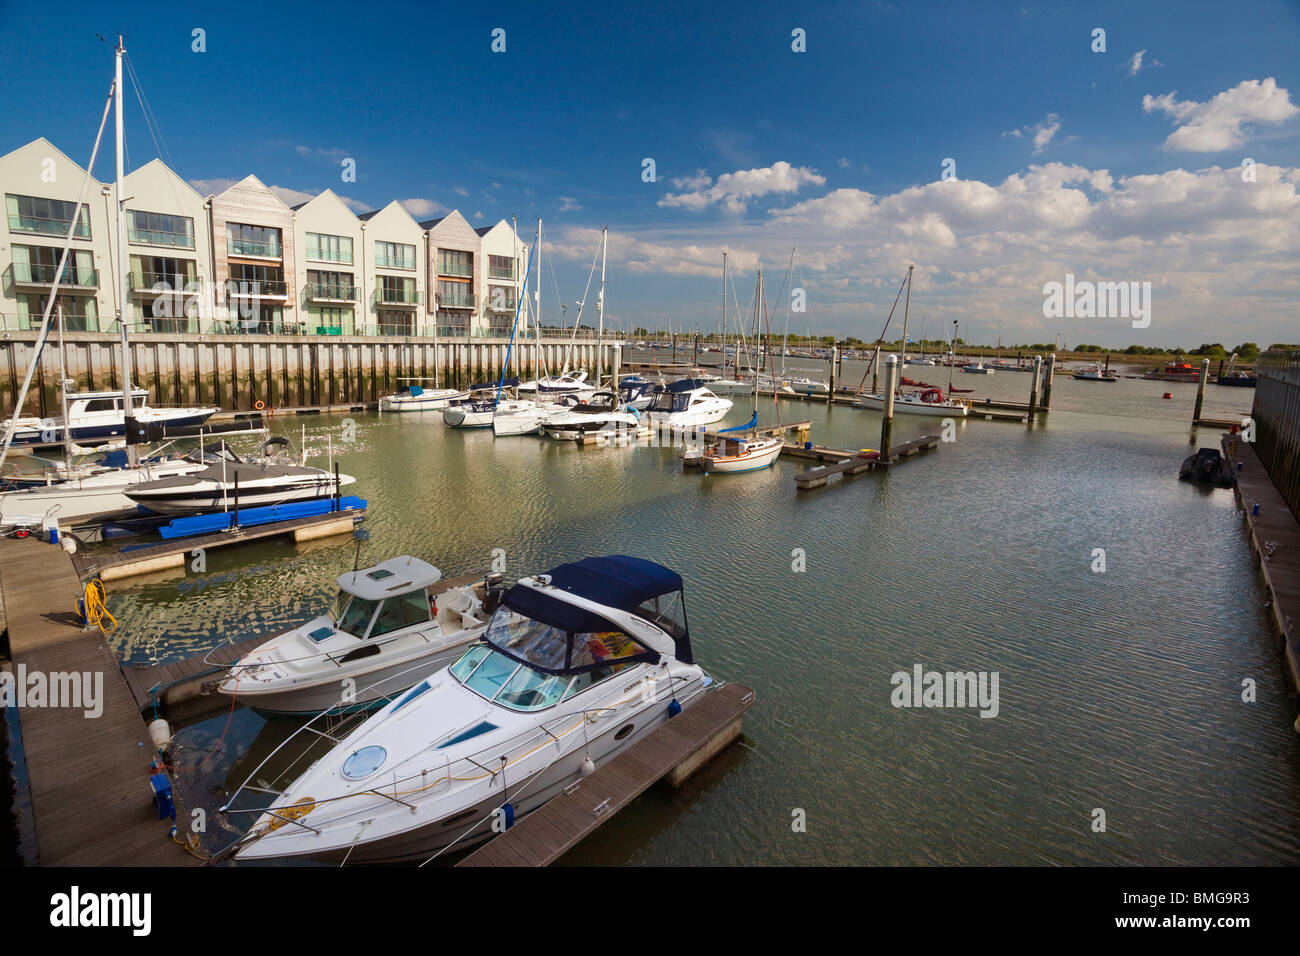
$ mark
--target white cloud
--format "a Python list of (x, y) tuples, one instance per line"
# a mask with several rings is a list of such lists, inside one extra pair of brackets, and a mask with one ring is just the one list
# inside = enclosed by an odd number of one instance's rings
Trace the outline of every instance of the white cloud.
[(413, 218), (419, 219), (434, 216), (448, 212), (448, 208), (430, 199), (417, 197), (398, 200), (399, 202)]
[(687, 190), (698, 190), (706, 188), (712, 185), (712, 178), (708, 175), (704, 169), (700, 169), (692, 176), (674, 178), (671, 180), (675, 188)]
[(459, 186), (454, 189), (455, 193), (463, 197), (468, 196), (468, 190), (464, 187)]
[(1127, 67), (1127, 75), (1131, 77), (1137, 75), (1142, 69), (1150, 69), (1163, 66), (1162, 62), (1153, 58), (1148, 62), (1144, 62), (1144, 57), (1147, 51), (1145, 49), (1137, 52), (1129, 61)]
[(560, 212), (566, 212), (580, 210), (583, 208), (573, 197), (561, 196), (561, 203)]
[(837, 162), (839, 168), (845, 169), (849, 168), (850, 164), (849, 160), (845, 157), (840, 157)]
[[(1002, 138), (1022, 139), (1025, 134), (1031, 134), (1034, 142), (1033, 155), (1041, 154), (1053, 139), (1061, 127), (1057, 113), (1049, 113), (1041, 122), (1035, 125), (1004, 131), (1000, 134)], [(1078, 137), (1071, 137), (1072, 140)]]
[(710, 188), (700, 186), (691, 191), (667, 194), (657, 204), (662, 207), (677, 207), (700, 210), (716, 204), (731, 213), (740, 213), (745, 211), (750, 200), (765, 195), (796, 192), (804, 185), (823, 185), (826, 178), (807, 167), (795, 167), (783, 160), (768, 166), (722, 174)]
[(1190, 100), (1178, 100), (1176, 91), (1152, 97), (1149, 93), (1142, 98), (1144, 112), (1164, 111), (1179, 124), (1164, 142), (1164, 149), (1197, 152), (1215, 152), (1238, 147), (1245, 142), (1244, 124), (1275, 124), (1285, 122), (1300, 113), (1300, 108), (1291, 103), (1288, 91), (1278, 86), (1273, 77), (1262, 80), (1247, 80), (1203, 103)]

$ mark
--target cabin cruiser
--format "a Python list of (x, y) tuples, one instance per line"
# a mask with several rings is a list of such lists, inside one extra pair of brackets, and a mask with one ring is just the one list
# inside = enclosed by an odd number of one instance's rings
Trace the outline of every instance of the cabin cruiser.
[(647, 380), (637, 377), (633, 378), (625, 378), (620, 381), (618, 388), (619, 397), (624, 406), (643, 411), (649, 407), (659, 386)]
[(1085, 368), (1077, 369), (1072, 372), (1072, 377), (1077, 380), (1092, 381), (1114, 382), (1118, 380), (1117, 374), (1102, 367), (1101, 363), (1095, 363)]
[(618, 393), (609, 390), (595, 393), (589, 398), (575, 405), (557, 410), (542, 420), (542, 428), (549, 437), (559, 440), (578, 440), (590, 433), (635, 430), (640, 420), (640, 412), (624, 406)]
[(596, 391), (595, 387), (587, 382), (588, 374), (583, 371), (553, 376), (548, 376), (518, 385), (519, 396), (536, 396), (562, 394), (589, 394)]
[[(67, 393), (69, 433), (66, 439), (77, 442), (87, 442), (98, 439), (125, 436), (126, 430), (122, 390)], [(220, 409), (214, 407), (153, 407), (146, 403), (148, 391), (142, 388), (132, 389), (132, 416), (142, 425), (156, 424), (168, 427), (195, 426), (203, 423)], [(17, 419), (11, 444), (54, 444), (65, 441), (64, 423), (58, 419), (25, 418)], [(5, 419), (0, 429), (8, 429), (10, 421)]]
[(470, 393), (454, 389), (426, 389), (418, 385), (407, 385), (399, 388), (398, 393), (380, 398), (379, 411), (405, 412), (435, 410), (441, 410), (460, 401), (468, 399)]
[(470, 429), (492, 427), (494, 418), (497, 414), (511, 414), (534, 406), (535, 402), (510, 397), (511, 391), (518, 386), (518, 378), (509, 378), (496, 383), (484, 383), (472, 385), (468, 388), (469, 399), (445, 407), (442, 412), (443, 423), (453, 428)]
[(962, 371), (968, 373), (990, 375), (994, 373), (994, 369), (990, 366), (980, 361), (976, 361), (961, 366)]
[[(943, 417), (966, 417), (969, 410), (968, 403), (950, 396), (945, 398), (942, 389), (931, 387), (896, 392), (894, 399), (894, 412)], [(854, 405), (868, 410), (884, 411), (886, 395), (879, 393), (859, 393), (855, 399)]]
[(521, 435), (542, 435), (542, 423), (547, 416), (554, 413), (557, 404), (525, 399), (517, 399), (499, 404), (493, 411), (491, 425), (495, 436), (502, 437)]
[(824, 382), (805, 377), (792, 377), (785, 380), (789, 387), (798, 394), (813, 395), (828, 395), (830, 391), (828, 384)]
[(346, 572), (337, 577), (338, 593), (331, 612), (271, 638), (231, 666), (217, 690), (264, 714), (314, 716), (329, 711), (340, 714), (390, 700), (431, 672), (455, 661), (470, 643), (481, 637), (490, 615), (483, 611), (484, 585), (436, 590), (442, 572), (425, 561), (403, 554), (367, 568)]
[(224, 460), (192, 473), (135, 484), (126, 490), (127, 498), (153, 512), (163, 514), (192, 514), (218, 510), (224, 507), (257, 507), (333, 496), (342, 486), (354, 483), (356, 478), (346, 475), (336, 476), (328, 471), (296, 462), (286, 454), (290, 445), (286, 438), (276, 436), (264, 444), (261, 459), (247, 459), (231, 462)]
[[(432, 673), (344, 736), (335, 727), (330, 735), (338, 744), (286, 785), (259, 764), (221, 812), (256, 816), (248, 833), (224, 852), (242, 860), (300, 857), (368, 863), (426, 860), (452, 845), (462, 849), (521, 818), (654, 732), (677, 712), (696, 703), (714, 682), (693, 660), (680, 575), (644, 559), (613, 555), (583, 559), (522, 580), (505, 592), (482, 637), (451, 666)], [(324, 732), (309, 724), (297, 733), (304, 747)]]
[(651, 422), (678, 427), (687, 427), (710, 424), (720, 421), (730, 410), (733, 404), (730, 400), (718, 397), (702, 383), (694, 379), (683, 379), (665, 385), (655, 396), (645, 413)]
[(243, 461), (222, 441), (215, 446), (204, 446), (182, 456), (153, 455), (130, 467), (126, 452), (111, 452), (96, 463), (76, 467), (72, 475), (56, 470), (50, 470), (39, 484), (40, 476), (15, 476), (20, 489), (0, 493), (0, 528), (15, 525), (39, 525), (46, 515), (60, 521), (113, 516), (137, 511), (137, 504), (128, 496), (130, 491), (145, 483), (195, 474), (207, 468), (238, 464)]

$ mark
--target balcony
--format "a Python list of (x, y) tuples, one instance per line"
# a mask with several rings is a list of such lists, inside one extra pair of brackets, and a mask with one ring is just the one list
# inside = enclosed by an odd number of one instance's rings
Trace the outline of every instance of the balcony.
[(473, 278), (473, 268), (472, 263), (461, 263), (445, 261), (439, 261), (438, 274), (448, 276)]
[(489, 266), (488, 271), (488, 278), (495, 279), (514, 280), (515, 277), (513, 268), (505, 267), (506, 268)]
[(420, 293), (417, 287), (392, 287), (388, 288), (380, 287), (374, 291), (373, 301), (376, 305), (408, 307), (413, 308), (420, 304)]
[[(43, 288), (52, 286), (58, 270), (57, 265), (36, 263), (16, 263), (12, 265), (12, 281), (15, 286), (26, 286)], [(78, 289), (97, 289), (99, 284), (97, 269), (79, 269), (66, 265), (59, 283), (61, 288)]]
[(198, 294), (201, 290), (200, 280), (195, 276), (151, 272), (133, 273), (129, 277), (129, 289), (134, 294), (141, 295), (180, 294)]
[(129, 227), (127, 231), (129, 243), (190, 249), (195, 248), (194, 236), (190, 234), (140, 229)]
[[(54, 236), (66, 236), (73, 220), (69, 220), (9, 214), (8, 219), (9, 231), (31, 233)], [(73, 236), (81, 238), (90, 238), (90, 230), (87, 215), (82, 215)]]
[(475, 308), (477, 295), (471, 294), (438, 292), (437, 297), (438, 308), (469, 309)]
[(266, 298), (287, 299), (287, 285), (284, 280), (270, 279), (245, 279), (233, 277), (225, 283), (227, 296), (231, 298), (242, 298), (255, 299)]
[(502, 314), (516, 312), (516, 300), (512, 297), (507, 297), (499, 301), (493, 296), (487, 297), (487, 307), (490, 311)]
[(308, 246), (306, 250), (306, 259), (312, 261), (353, 265), (353, 256), (350, 251), (346, 252), (340, 250), (324, 249)]
[(375, 258), (375, 268), (382, 268), (397, 269), (409, 271), (414, 271), (416, 267), (415, 256), (407, 257), (389, 256), (376, 253)]
[(278, 241), (263, 241), (228, 237), (228, 254), (234, 256), (278, 259), (282, 257), (282, 244)]
[(351, 285), (336, 285), (309, 283), (304, 287), (304, 294), (307, 301), (321, 303), (355, 303), (357, 298), (357, 289)]

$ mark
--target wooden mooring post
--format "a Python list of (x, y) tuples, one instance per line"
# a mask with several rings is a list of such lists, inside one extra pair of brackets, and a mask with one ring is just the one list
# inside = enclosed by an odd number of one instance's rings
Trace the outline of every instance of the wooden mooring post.
[(1034, 422), (1034, 417), (1037, 409), (1039, 381), (1042, 365), (1042, 360), (1040, 356), (1035, 356), (1034, 361), (1034, 369), (1031, 375), (1031, 389), (1027, 419), (1028, 423), (1032, 426)]
[(1044, 373), (1043, 392), (1042, 396), (1041, 409), (1045, 412), (1050, 411), (1052, 388), (1056, 359), (1056, 353), (1050, 353), (1045, 364)]
[(833, 346), (830, 359), (829, 389), (826, 400), (828, 405), (833, 405), (837, 384), (838, 347)]
[(1203, 358), (1199, 375), (1197, 393), (1195, 403), (1193, 419), (1194, 424), (1201, 420), (1210, 362), (1208, 358)]
[(897, 356), (891, 354), (887, 359), (886, 372), (886, 384), (881, 436), (880, 453), (881, 459), (888, 464), (891, 455), (895, 390), (897, 386), (898, 362)]

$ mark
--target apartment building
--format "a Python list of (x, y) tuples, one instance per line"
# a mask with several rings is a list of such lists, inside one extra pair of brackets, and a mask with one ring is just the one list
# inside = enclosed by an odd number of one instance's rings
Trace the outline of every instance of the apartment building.
[(86, 171), (47, 141), (40, 139), (0, 157), (0, 187), (6, 199), (6, 229), (0, 236), (0, 328), (34, 328), (44, 312), (68, 230), (76, 216), (72, 251), (60, 281), (60, 297), (67, 330), (114, 331), (119, 301), (133, 330), (176, 333), (483, 336), (509, 334), (529, 249), (505, 220), (476, 231), (458, 211), (420, 224), (397, 202), (357, 216), (331, 189), (291, 208), (252, 174), (219, 194), (202, 196), (158, 159), (123, 177), (126, 196), (124, 276), (117, 277), (115, 186), (91, 180), (86, 206), (75, 212)]

